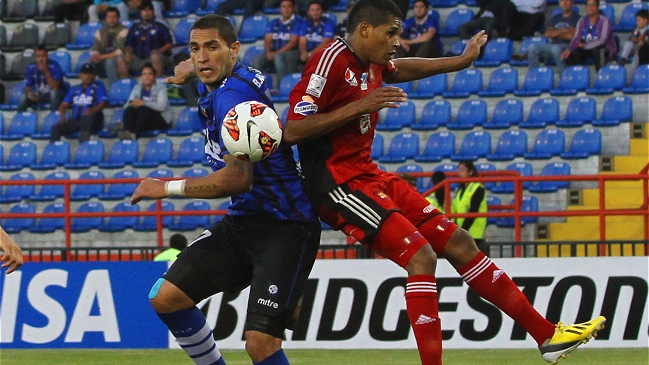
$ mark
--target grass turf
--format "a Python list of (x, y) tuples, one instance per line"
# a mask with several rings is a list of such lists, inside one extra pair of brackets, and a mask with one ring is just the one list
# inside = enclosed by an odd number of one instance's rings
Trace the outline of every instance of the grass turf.
[[(0, 350), (0, 364), (43, 365), (110, 365), (114, 364), (125, 365), (189, 365), (193, 363), (181, 350), (72, 350), (65, 349), (35, 350), (30, 349), (12, 350)], [(416, 350), (285, 350), (292, 365), (332, 365), (336, 364), (363, 365), (420, 365), (419, 358)], [(499, 350), (445, 350), (443, 358), (445, 364), (516, 365), (540, 365), (545, 364), (537, 350)], [(639, 365), (648, 363), (649, 348), (635, 348), (633, 349), (578, 349), (560, 362), (561, 365)], [(222, 351), (228, 365), (250, 365), (251, 363), (244, 351)]]

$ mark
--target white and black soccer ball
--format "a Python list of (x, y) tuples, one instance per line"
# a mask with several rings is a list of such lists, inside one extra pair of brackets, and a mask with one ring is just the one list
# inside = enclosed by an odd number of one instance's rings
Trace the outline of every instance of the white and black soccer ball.
[(252, 161), (259, 161), (265, 159), (277, 149), (281, 141), (283, 125), (281, 120), (273, 109), (263, 103), (255, 101), (247, 101), (237, 105), (228, 112), (223, 121), (221, 131), (221, 137), (227, 150), (235, 157), (246, 156)]

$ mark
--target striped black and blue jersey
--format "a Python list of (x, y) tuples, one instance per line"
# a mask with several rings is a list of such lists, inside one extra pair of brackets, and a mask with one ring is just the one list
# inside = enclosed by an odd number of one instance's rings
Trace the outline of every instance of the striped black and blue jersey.
[[(228, 215), (250, 215), (266, 213), (281, 220), (315, 221), (316, 217), (303, 188), (303, 179), (294, 161), (292, 149), (287, 144), (280, 144), (279, 148), (267, 159), (254, 163), (253, 189), (248, 193), (232, 196)], [(198, 84), (202, 96), (199, 100), (199, 116), (201, 120), (205, 137), (205, 153), (214, 171), (225, 167), (224, 156), (227, 152), (220, 135), (222, 121), (226, 114), (239, 103), (252, 100), (261, 102), (275, 109), (270, 96), (270, 86), (262, 73), (236, 62), (231, 76), (227, 78), (213, 91), (208, 93), (204, 84)]]

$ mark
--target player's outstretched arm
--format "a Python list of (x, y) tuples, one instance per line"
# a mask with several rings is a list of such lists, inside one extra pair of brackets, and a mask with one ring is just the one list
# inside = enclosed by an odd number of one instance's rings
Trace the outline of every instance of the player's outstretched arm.
[(462, 55), (454, 57), (432, 58), (400, 58), (393, 61), (398, 71), (390, 74), (384, 74), (384, 81), (387, 83), (397, 83), (421, 79), (438, 74), (458, 71), (470, 67), (474, 61), (480, 54), (480, 48), (486, 44), (487, 38), (485, 31), (481, 31), (470, 39)]
[(204, 177), (181, 180), (165, 181), (149, 178), (142, 181), (136, 189), (131, 199), (131, 204), (135, 204), (144, 198), (160, 199), (172, 196), (183, 196), (193, 198), (220, 198), (249, 192), (252, 188), (254, 167), (254, 162), (236, 158), (228, 154), (224, 159), (226, 163), (225, 167)]
[(23, 262), (22, 252), (18, 245), (14, 241), (4, 230), (1, 226), (0, 229), (0, 250), (3, 250), (3, 255), (0, 259), (3, 262), (1, 266), (3, 268), (8, 268), (5, 274), (10, 274), (21, 266), (22, 266)]
[(192, 79), (196, 77), (196, 73), (191, 59), (186, 59), (188, 60), (181, 61), (178, 65), (174, 67), (174, 76), (168, 77), (164, 79), (164, 82), (168, 84), (182, 85), (188, 82)]

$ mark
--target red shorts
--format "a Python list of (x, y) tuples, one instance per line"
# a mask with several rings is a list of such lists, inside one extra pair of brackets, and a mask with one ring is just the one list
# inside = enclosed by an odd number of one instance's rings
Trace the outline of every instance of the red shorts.
[[(416, 251), (428, 241), (436, 253), (441, 254), (449, 238), (457, 227), (404, 180), (394, 174), (380, 171), (374, 175), (362, 175), (339, 186), (328, 193), (325, 197), (319, 211), (320, 218), (334, 229), (339, 230), (368, 246), (375, 252), (394, 261), (404, 268)], [(416, 239), (418, 231), (426, 240)], [(404, 218), (396, 217), (388, 219), (393, 213)]]

